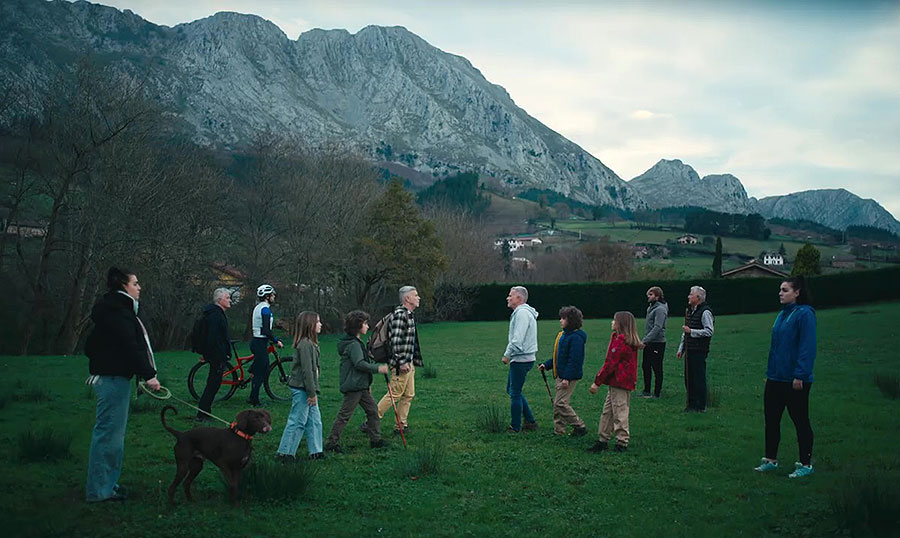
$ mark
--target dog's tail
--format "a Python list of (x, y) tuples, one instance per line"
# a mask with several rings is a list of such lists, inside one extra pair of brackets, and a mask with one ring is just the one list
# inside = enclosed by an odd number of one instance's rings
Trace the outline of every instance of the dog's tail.
[(167, 425), (165, 417), (166, 411), (171, 409), (177, 415), (177, 409), (170, 405), (166, 405), (161, 411), (160, 415), (162, 424), (164, 428), (177, 438), (180, 432), (174, 429)]

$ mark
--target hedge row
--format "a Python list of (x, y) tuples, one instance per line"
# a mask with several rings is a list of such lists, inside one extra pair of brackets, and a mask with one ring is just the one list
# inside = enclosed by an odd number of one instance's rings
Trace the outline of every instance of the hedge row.
[[(691, 286), (699, 285), (707, 289), (707, 301), (717, 315), (771, 312), (779, 310), (778, 290), (780, 282), (779, 278), (738, 278), (734, 279), (706, 279), (659, 281), (653, 282), (643, 281), (612, 283), (526, 284), (529, 291), (529, 304), (542, 313), (543, 317), (553, 319), (562, 306), (575, 305), (589, 318), (611, 318), (616, 311), (627, 310), (642, 318), (647, 307), (646, 292), (650, 286), (657, 285), (663, 289), (672, 316), (680, 316)], [(900, 299), (900, 267), (869, 271), (849, 272), (811, 278), (809, 284), (813, 306), (817, 308), (839, 307), (868, 302)], [(472, 306), (465, 318), (474, 321), (492, 321), (509, 319), (510, 312), (506, 305), (510, 283), (475, 286)]]

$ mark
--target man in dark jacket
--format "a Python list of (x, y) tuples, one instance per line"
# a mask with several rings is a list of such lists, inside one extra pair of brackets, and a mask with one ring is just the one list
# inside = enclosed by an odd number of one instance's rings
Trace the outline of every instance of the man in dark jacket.
[(203, 309), (203, 318), (205, 338), (201, 349), (203, 356), (202, 360), (208, 363), (210, 367), (205, 388), (198, 404), (200, 410), (195, 419), (200, 422), (211, 421), (211, 404), (221, 385), (222, 377), (231, 354), (231, 338), (225, 311), (231, 307), (231, 292), (225, 288), (219, 288), (214, 291), (212, 303), (206, 305)]
[(713, 314), (706, 302), (706, 290), (699, 286), (692, 286), (688, 298), (688, 306), (685, 316), (685, 324), (682, 328), (681, 342), (676, 356), (680, 358), (685, 354), (685, 383), (687, 394), (687, 404), (684, 412), (705, 412), (707, 396), (706, 367), (706, 362), (714, 329), (714, 319)]
[[(648, 398), (660, 398), (663, 379), (663, 361), (666, 345), (665, 326), (668, 315), (668, 309), (662, 289), (656, 286), (649, 288), (646, 295), (649, 303), (646, 316), (645, 335), (642, 341), (645, 345), (642, 364), (644, 387), (641, 397)], [(654, 389), (651, 394), (651, 378), (655, 375)]]

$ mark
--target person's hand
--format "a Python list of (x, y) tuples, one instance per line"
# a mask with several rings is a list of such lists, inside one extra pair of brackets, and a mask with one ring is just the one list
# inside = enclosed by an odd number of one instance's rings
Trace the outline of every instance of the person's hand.
[(509, 357), (505, 356), (502, 358), (502, 362), (506, 365), (510, 364), (509, 363)]
[(598, 392), (599, 388), (599, 386), (595, 384), (597, 383), (592, 383), (592, 384), (589, 389), (590, 394), (595, 394)]
[(389, 373), (389, 369), (388, 365), (384, 364), (382, 364), (378, 366), (378, 373), (384, 374), (388, 374)]
[(284, 347), (283, 342), (279, 340), (276, 344), (278, 348), (282, 348)]
[(159, 391), (161, 387), (161, 385), (156, 376), (154, 376), (154, 377), (146, 381), (146, 385), (151, 389), (154, 391)]
[(201, 354), (198, 358), (198, 362), (204, 363), (206, 362), (204, 357)]
[(544, 364), (538, 364), (540, 365), (538, 367), (541, 372), (545, 371), (545, 367)]
[(680, 351), (679, 350), (676, 354), (676, 357), (680, 359), (681, 358), (683, 353)]
[(686, 325), (684, 325), (683, 324), (682, 329), (685, 334), (691, 334), (691, 328)]
[(307, 398), (307, 402), (308, 406), (313, 406), (317, 405), (317, 396), (313, 395), (313, 396)]
[(401, 373), (405, 373), (410, 371), (411, 367), (409, 363), (405, 363), (401, 365), (400, 365), (399, 369)]
[(569, 380), (563, 379), (560, 383), (561, 388), (566, 389), (568, 388), (569, 384)]
[(799, 379), (793, 379), (793, 383), (792, 385), (793, 389), (799, 391), (803, 389), (803, 381)]

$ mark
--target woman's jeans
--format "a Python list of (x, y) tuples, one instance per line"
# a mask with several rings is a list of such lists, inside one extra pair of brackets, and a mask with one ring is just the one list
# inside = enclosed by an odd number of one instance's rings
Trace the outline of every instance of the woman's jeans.
[(251, 392), (248, 400), (254, 405), (259, 403), (259, 396), (260, 388), (263, 384), (268, 374), (269, 363), (268, 346), (269, 344), (267, 338), (258, 338), (254, 337), (250, 343), (250, 349), (254, 356), (250, 371), (253, 375), (251, 383)]
[(97, 400), (96, 421), (93, 431), (89, 455), (88, 472), (86, 487), (86, 500), (90, 502), (101, 501), (113, 496), (118, 485), (124, 453), (124, 442), (129, 409), (129, 403), (131, 392), (131, 383), (128, 378), (116, 376), (99, 376), (93, 388)]
[(522, 417), (524, 416), (526, 423), (534, 423), (535, 419), (522, 392), (527, 374), (534, 365), (534, 361), (528, 362), (510, 362), (508, 375), (507, 392), (510, 396), (511, 416), (511, 425), (514, 430), (519, 431), (522, 427)]
[(278, 454), (295, 455), (302, 437), (305, 432), (309, 454), (319, 453), (323, 451), (323, 429), (319, 405), (310, 406), (307, 402), (308, 396), (306, 390), (290, 387), (293, 394), (292, 404), (278, 450)]

